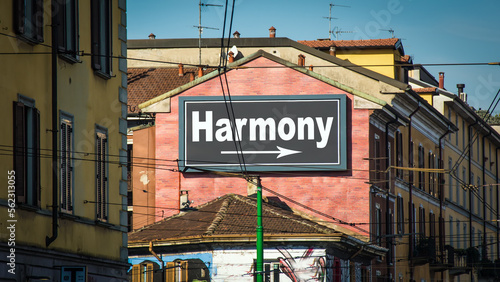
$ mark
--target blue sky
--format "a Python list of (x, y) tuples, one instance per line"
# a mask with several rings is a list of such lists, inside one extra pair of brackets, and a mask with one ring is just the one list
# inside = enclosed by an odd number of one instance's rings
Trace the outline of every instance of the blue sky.
[[(268, 37), (269, 33), (268, 29), (273, 25), (277, 30), (277, 37), (287, 37), (293, 40), (311, 40), (328, 37), (329, 20), (323, 18), (329, 15), (329, 4), (351, 6), (347, 7), (333, 6), (332, 13), (332, 27), (355, 32), (340, 34), (340, 40), (388, 38), (392, 35), (386, 30), (393, 29), (395, 37), (401, 38), (406, 54), (413, 56), (415, 63), (440, 63), (444, 64), (457, 63), (483, 63), (500, 61), (500, 1), (489, 0), (467, 1), (438, 0), (434, 1), (420, 0), (338, 0), (334, 1), (322, 0), (236, 0), (232, 32), (237, 31), (241, 33), (241, 37)], [(151, 32), (159, 38), (197, 38), (198, 13), (199, 0), (129, 0), (127, 4), (128, 32), (128, 39), (146, 39)], [(445, 88), (456, 93), (456, 83), (464, 83), (470, 106), (487, 109), (500, 87), (500, 66), (428, 66), (429, 72), (437, 78), (440, 71), (445, 72)], [(221, 38), (224, 14), (224, 7), (203, 7), (202, 12), (202, 25), (220, 29), (216, 30), (205, 29), (201, 37), (208, 38)], [(225, 5), (225, 0), (203, 0), (204, 3)], [(500, 113), (500, 105), (495, 112)]]

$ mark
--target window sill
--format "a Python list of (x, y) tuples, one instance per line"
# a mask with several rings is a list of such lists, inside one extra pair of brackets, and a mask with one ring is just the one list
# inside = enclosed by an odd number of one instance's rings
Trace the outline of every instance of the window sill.
[(17, 208), (24, 210), (32, 211), (36, 211), (35, 212), (40, 210), (40, 207), (36, 206), (23, 203), (18, 203), (16, 204)]
[(63, 211), (62, 211), (60, 212), (59, 213), (59, 217), (63, 219), (79, 220), (80, 218), (80, 217), (75, 215), (72, 213), (67, 212)]
[(72, 56), (74, 55), (63, 53), (59, 53), (59, 57), (64, 60), (72, 64), (78, 63), (82, 63), (81, 62), (78, 55)]
[(106, 227), (109, 228), (114, 226), (114, 225), (105, 221), (98, 219), (95, 221), (95, 224), (98, 226)]
[(112, 77), (112, 74), (103, 72), (99, 70), (94, 70), (94, 72), (95, 74), (103, 79), (108, 80)]
[(43, 43), (43, 39), (42, 41), (39, 41), (34, 38), (29, 37), (24, 35), (25, 34), (17, 34), (17, 38), (22, 41), (32, 46), (34, 46)]

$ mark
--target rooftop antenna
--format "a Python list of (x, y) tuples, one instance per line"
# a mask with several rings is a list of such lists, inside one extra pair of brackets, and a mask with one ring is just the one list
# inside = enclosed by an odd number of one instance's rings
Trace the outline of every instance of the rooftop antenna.
[(334, 31), (336, 39), (339, 39), (340, 38), (340, 34), (345, 33), (354, 33), (354, 31), (344, 31), (337, 27), (335, 27), (333, 33)]
[(212, 4), (202, 3), (202, 0), (200, 0), (199, 3), (199, 25), (197, 26), (192, 26), (198, 28), (199, 34), (199, 63), (200, 67), (202, 63), (201, 60), (201, 35), (203, 31), (203, 29), (207, 29), (220, 30), (217, 28), (202, 26), (201, 19), (202, 6), (203, 7), (223, 7), (223, 5)]
[(331, 40), (331, 36), (333, 32), (332, 28), (331, 27), (331, 20), (333, 19), (337, 19), (339, 18), (332, 17), (332, 7), (335, 6), (342, 7), (346, 7), (350, 8), (350, 6), (340, 5), (335, 4), (331, 3), (329, 5), (329, 16), (327, 17), (322, 17), (329, 20), (329, 40)]
[(390, 34), (391, 32), (391, 38), (394, 38), (394, 30), (391, 28), (387, 29), (380, 29), (380, 30), (389, 32)]

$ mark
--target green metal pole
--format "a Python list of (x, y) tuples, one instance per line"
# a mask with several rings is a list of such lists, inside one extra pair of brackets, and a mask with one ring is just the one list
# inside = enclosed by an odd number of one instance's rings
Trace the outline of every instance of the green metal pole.
[(256, 282), (263, 282), (263, 237), (262, 214), (262, 189), (260, 179), (260, 177), (257, 177), (257, 215), (256, 246), (257, 255), (256, 262)]

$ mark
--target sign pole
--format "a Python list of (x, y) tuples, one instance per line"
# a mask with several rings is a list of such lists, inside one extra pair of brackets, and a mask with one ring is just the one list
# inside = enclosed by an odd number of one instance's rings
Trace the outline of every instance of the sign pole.
[(257, 214), (256, 247), (257, 254), (256, 263), (256, 282), (263, 282), (263, 237), (262, 214), (262, 189), (261, 184), (260, 177), (257, 177)]

